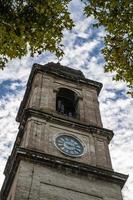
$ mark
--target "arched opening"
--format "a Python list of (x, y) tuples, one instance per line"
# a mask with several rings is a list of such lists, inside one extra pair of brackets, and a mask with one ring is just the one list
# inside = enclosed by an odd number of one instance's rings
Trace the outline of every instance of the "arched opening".
[(76, 93), (68, 89), (64, 88), (60, 88), (57, 94), (56, 101), (56, 111), (61, 114), (71, 117), (77, 118), (78, 116), (78, 97)]

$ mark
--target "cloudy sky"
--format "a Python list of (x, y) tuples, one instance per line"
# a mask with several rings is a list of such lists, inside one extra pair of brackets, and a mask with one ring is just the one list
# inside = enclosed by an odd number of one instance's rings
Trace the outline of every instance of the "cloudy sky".
[[(61, 64), (77, 69), (81, 69), (87, 78), (102, 82), (104, 86), (99, 97), (102, 120), (105, 128), (111, 129), (114, 131), (115, 135), (110, 145), (110, 148), (114, 171), (129, 174), (129, 177), (125, 186), (123, 189), (123, 194), (124, 200), (132, 200), (133, 196), (133, 125), (132, 121), (133, 117), (133, 99), (129, 98), (125, 93), (127, 89), (125, 84), (122, 82), (118, 82), (112, 81), (113, 74), (109, 73), (105, 74), (103, 69), (104, 59), (100, 51), (103, 46), (103, 37), (105, 33), (104, 28), (94, 29), (92, 28), (93, 18), (85, 18), (81, 11), (82, 6), (79, 0), (73, 0), (70, 5), (70, 9), (72, 13), (72, 17), (77, 25), (69, 32), (65, 31), (64, 34), (63, 42), (65, 46), (64, 49), (65, 54)], [(4, 179), (3, 171), (8, 157), (12, 149), (18, 130), (18, 125), (15, 121), (16, 114), (24, 93), (27, 80), (33, 63), (37, 63), (44, 64), (52, 61), (57, 62), (56, 57), (48, 52), (45, 52), (38, 57), (32, 58), (28, 55), (20, 60), (19, 59), (15, 59), (9, 62), (6, 68), (2, 71), (0, 71), (0, 138), (0, 188)]]

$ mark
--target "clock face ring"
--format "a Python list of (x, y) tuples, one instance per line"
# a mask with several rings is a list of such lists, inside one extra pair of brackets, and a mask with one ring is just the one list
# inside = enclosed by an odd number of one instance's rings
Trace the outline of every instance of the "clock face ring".
[(71, 135), (63, 134), (59, 135), (55, 138), (55, 144), (58, 150), (59, 150), (63, 153), (70, 156), (74, 157), (78, 157), (83, 155), (84, 153), (84, 146), (83, 144), (78, 138)]

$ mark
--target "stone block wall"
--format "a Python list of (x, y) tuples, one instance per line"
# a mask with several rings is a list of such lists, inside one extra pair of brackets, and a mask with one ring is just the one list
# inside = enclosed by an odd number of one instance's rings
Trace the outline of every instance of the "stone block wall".
[(39, 109), (46, 112), (46, 111), (51, 112), (56, 112), (56, 95), (60, 87), (61, 88), (65, 88), (69, 89), (73, 91), (77, 94), (79, 98), (78, 105), (78, 113), (80, 117), (79, 118), (80, 122), (85, 122), (91, 125), (95, 125), (101, 127), (102, 127), (101, 117), (100, 115), (99, 104), (97, 94), (97, 92), (95, 88), (88, 85), (75, 83), (64, 79), (53, 77), (47, 74), (41, 73), (37, 73), (34, 78), (29, 96), (26, 107), (35, 108)]
[[(16, 188), (15, 189), (11, 188), (9, 195), (8, 200), (45, 200), (97, 200), (122, 200), (120, 186), (114, 183), (105, 180), (101, 180), (89, 174), (86, 176), (75, 174), (71, 171), (67, 169), (63, 171), (59, 169), (56, 169), (48, 167), (22, 160), (19, 165), (18, 172)], [(15, 196), (11, 195), (15, 190)]]
[[(109, 156), (108, 143), (107, 138), (101, 135), (97, 135), (92, 133), (78, 130), (73, 127), (67, 127), (52, 123), (45, 121), (47, 120), (40, 119), (33, 117), (32, 117), (28, 119), (24, 132), (24, 134), (23, 139), (21, 145), (22, 147), (30, 149), (44, 153), (49, 154), (60, 157), (70, 160), (74, 160), (78, 162), (108, 169), (112, 169), (110, 155)], [(56, 148), (55, 143), (55, 139), (59, 134), (64, 134), (71, 135), (78, 138), (83, 144), (84, 146), (84, 154), (80, 157), (75, 158), (67, 156), (62, 153)]]

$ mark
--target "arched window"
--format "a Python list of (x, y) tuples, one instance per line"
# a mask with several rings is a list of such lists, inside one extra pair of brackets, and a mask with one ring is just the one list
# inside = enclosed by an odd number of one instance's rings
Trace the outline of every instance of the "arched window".
[(56, 101), (56, 110), (57, 112), (67, 116), (77, 118), (78, 116), (78, 97), (76, 93), (68, 89), (64, 88), (60, 88), (57, 94)]

